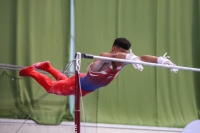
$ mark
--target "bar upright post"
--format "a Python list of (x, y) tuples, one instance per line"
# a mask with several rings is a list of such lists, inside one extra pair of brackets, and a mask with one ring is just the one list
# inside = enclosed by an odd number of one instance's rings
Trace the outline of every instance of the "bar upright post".
[(80, 133), (80, 95), (81, 97), (80, 92), (80, 78), (79, 74), (81, 61), (81, 55), (82, 54), (78, 53), (76, 55), (76, 59), (75, 63), (76, 61), (75, 65), (76, 63), (75, 70), (76, 68), (75, 73), (75, 87), (76, 85), (75, 92), (75, 133)]

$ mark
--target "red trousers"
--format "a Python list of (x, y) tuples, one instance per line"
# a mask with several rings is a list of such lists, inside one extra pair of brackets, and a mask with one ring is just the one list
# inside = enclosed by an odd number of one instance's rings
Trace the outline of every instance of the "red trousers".
[[(75, 93), (75, 75), (69, 78), (67, 77), (62, 73), (51, 66), (48, 66), (50, 67), (43, 69), (46, 71), (50, 73), (56, 80), (56, 81), (53, 80), (47, 76), (43, 74), (36, 71), (33, 66), (31, 66), (23, 69), (25, 69), (26, 76), (29, 76), (35, 79), (48, 93), (52, 93), (54, 94), (66, 96), (70, 95), (74, 95)], [(91, 92), (85, 91), (81, 89), (82, 93), (82, 97), (83, 96), (87, 94)], [(83, 73), (81, 75), (80, 73), (80, 78), (86, 75), (87, 74)], [(23, 70), (22, 68), (21, 72)]]

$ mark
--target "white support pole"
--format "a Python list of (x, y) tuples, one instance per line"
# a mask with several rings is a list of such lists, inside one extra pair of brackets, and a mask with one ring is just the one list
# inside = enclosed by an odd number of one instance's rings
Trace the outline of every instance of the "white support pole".
[[(70, 55), (69, 59), (70, 61), (74, 59), (75, 51), (75, 20), (74, 5), (74, 0), (70, 0), (70, 49), (69, 53), (70, 51)], [(72, 95), (70, 95), (69, 98), (69, 105), (70, 113), (74, 118), (74, 111), (75, 97)], [(74, 63), (70, 68), (69, 71), (75, 73), (74, 67)]]

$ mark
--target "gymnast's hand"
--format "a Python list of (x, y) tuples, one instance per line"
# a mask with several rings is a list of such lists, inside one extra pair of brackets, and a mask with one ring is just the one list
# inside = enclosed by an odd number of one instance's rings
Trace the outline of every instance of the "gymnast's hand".
[[(126, 60), (128, 60), (139, 61), (137, 62), (141, 61), (137, 56), (132, 53), (132, 50), (130, 50), (130, 54), (126, 54)], [(140, 64), (136, 64), (132, 63), (132, 64), (134, 67), (136, 69), (140, 71), (144, 70), (143, 69), (143, 66)]]
[[(170, 57), (165, 55), (168, 53), (166, 53), (162, 56), (158, 57), (157, 61), (159, 65), (160, 64), (164, 64), (172, 66), (177, 66), (173, 63), (168, 59), (166, 59)], [(178, 71), (179, 70), (175, 68), (171, 68), (171, 72), (177, 73)]]

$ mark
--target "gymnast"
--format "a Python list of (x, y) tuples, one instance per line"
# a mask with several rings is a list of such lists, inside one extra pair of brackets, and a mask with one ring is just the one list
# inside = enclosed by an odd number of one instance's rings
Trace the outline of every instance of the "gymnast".
[[(49, 93), (66, 96), (71, 95), (75, 95), (75, 75), (69, 78), (64, 75), (64, 74), (52, 67), (49, 61), (44, 61), (46, 62), (40, 62), (36, 63), (31, 66), (24, 68), (19, 71), (19, 75), (23, 77), (24, 76), (29, 76), (33, 78)], [(116, 62), (104, 60), (99, 60), (95, 59), (88, 67), (88, 72), (86, 73), (80, 73), (80, 79), (82, 96), (83, 96), (96, 90), (99, 88), (106, 86), (112, 81), (113, 81), (118, 74), (126, 64), (127, 63)], [(175, 64), (174, 64), (168, 59), (164, 56), (159, 57), (148, 55), (137, 56), (132, 53), (133, 52), (128, 52), (131, 46), (131, 43), (125, 38), (116, 38), (112, 46), (110, 53), (104, 52), (100, 54), (100, 56), (114, 58), (130, 60), (135, 61), (140, 61), (154, 63), (176, 66)], [(47, 76), (36, 71), (35, 68), (38, 69), (44, 70), (53, 75), (53, 77), (57, 80), (53, 80)], [(143, 68), (144, 67), (140, 64), (132, 64), (134, 68), (142, 72)], [(179, 69), (171, 68), (171, 72), (177, 73)]]

